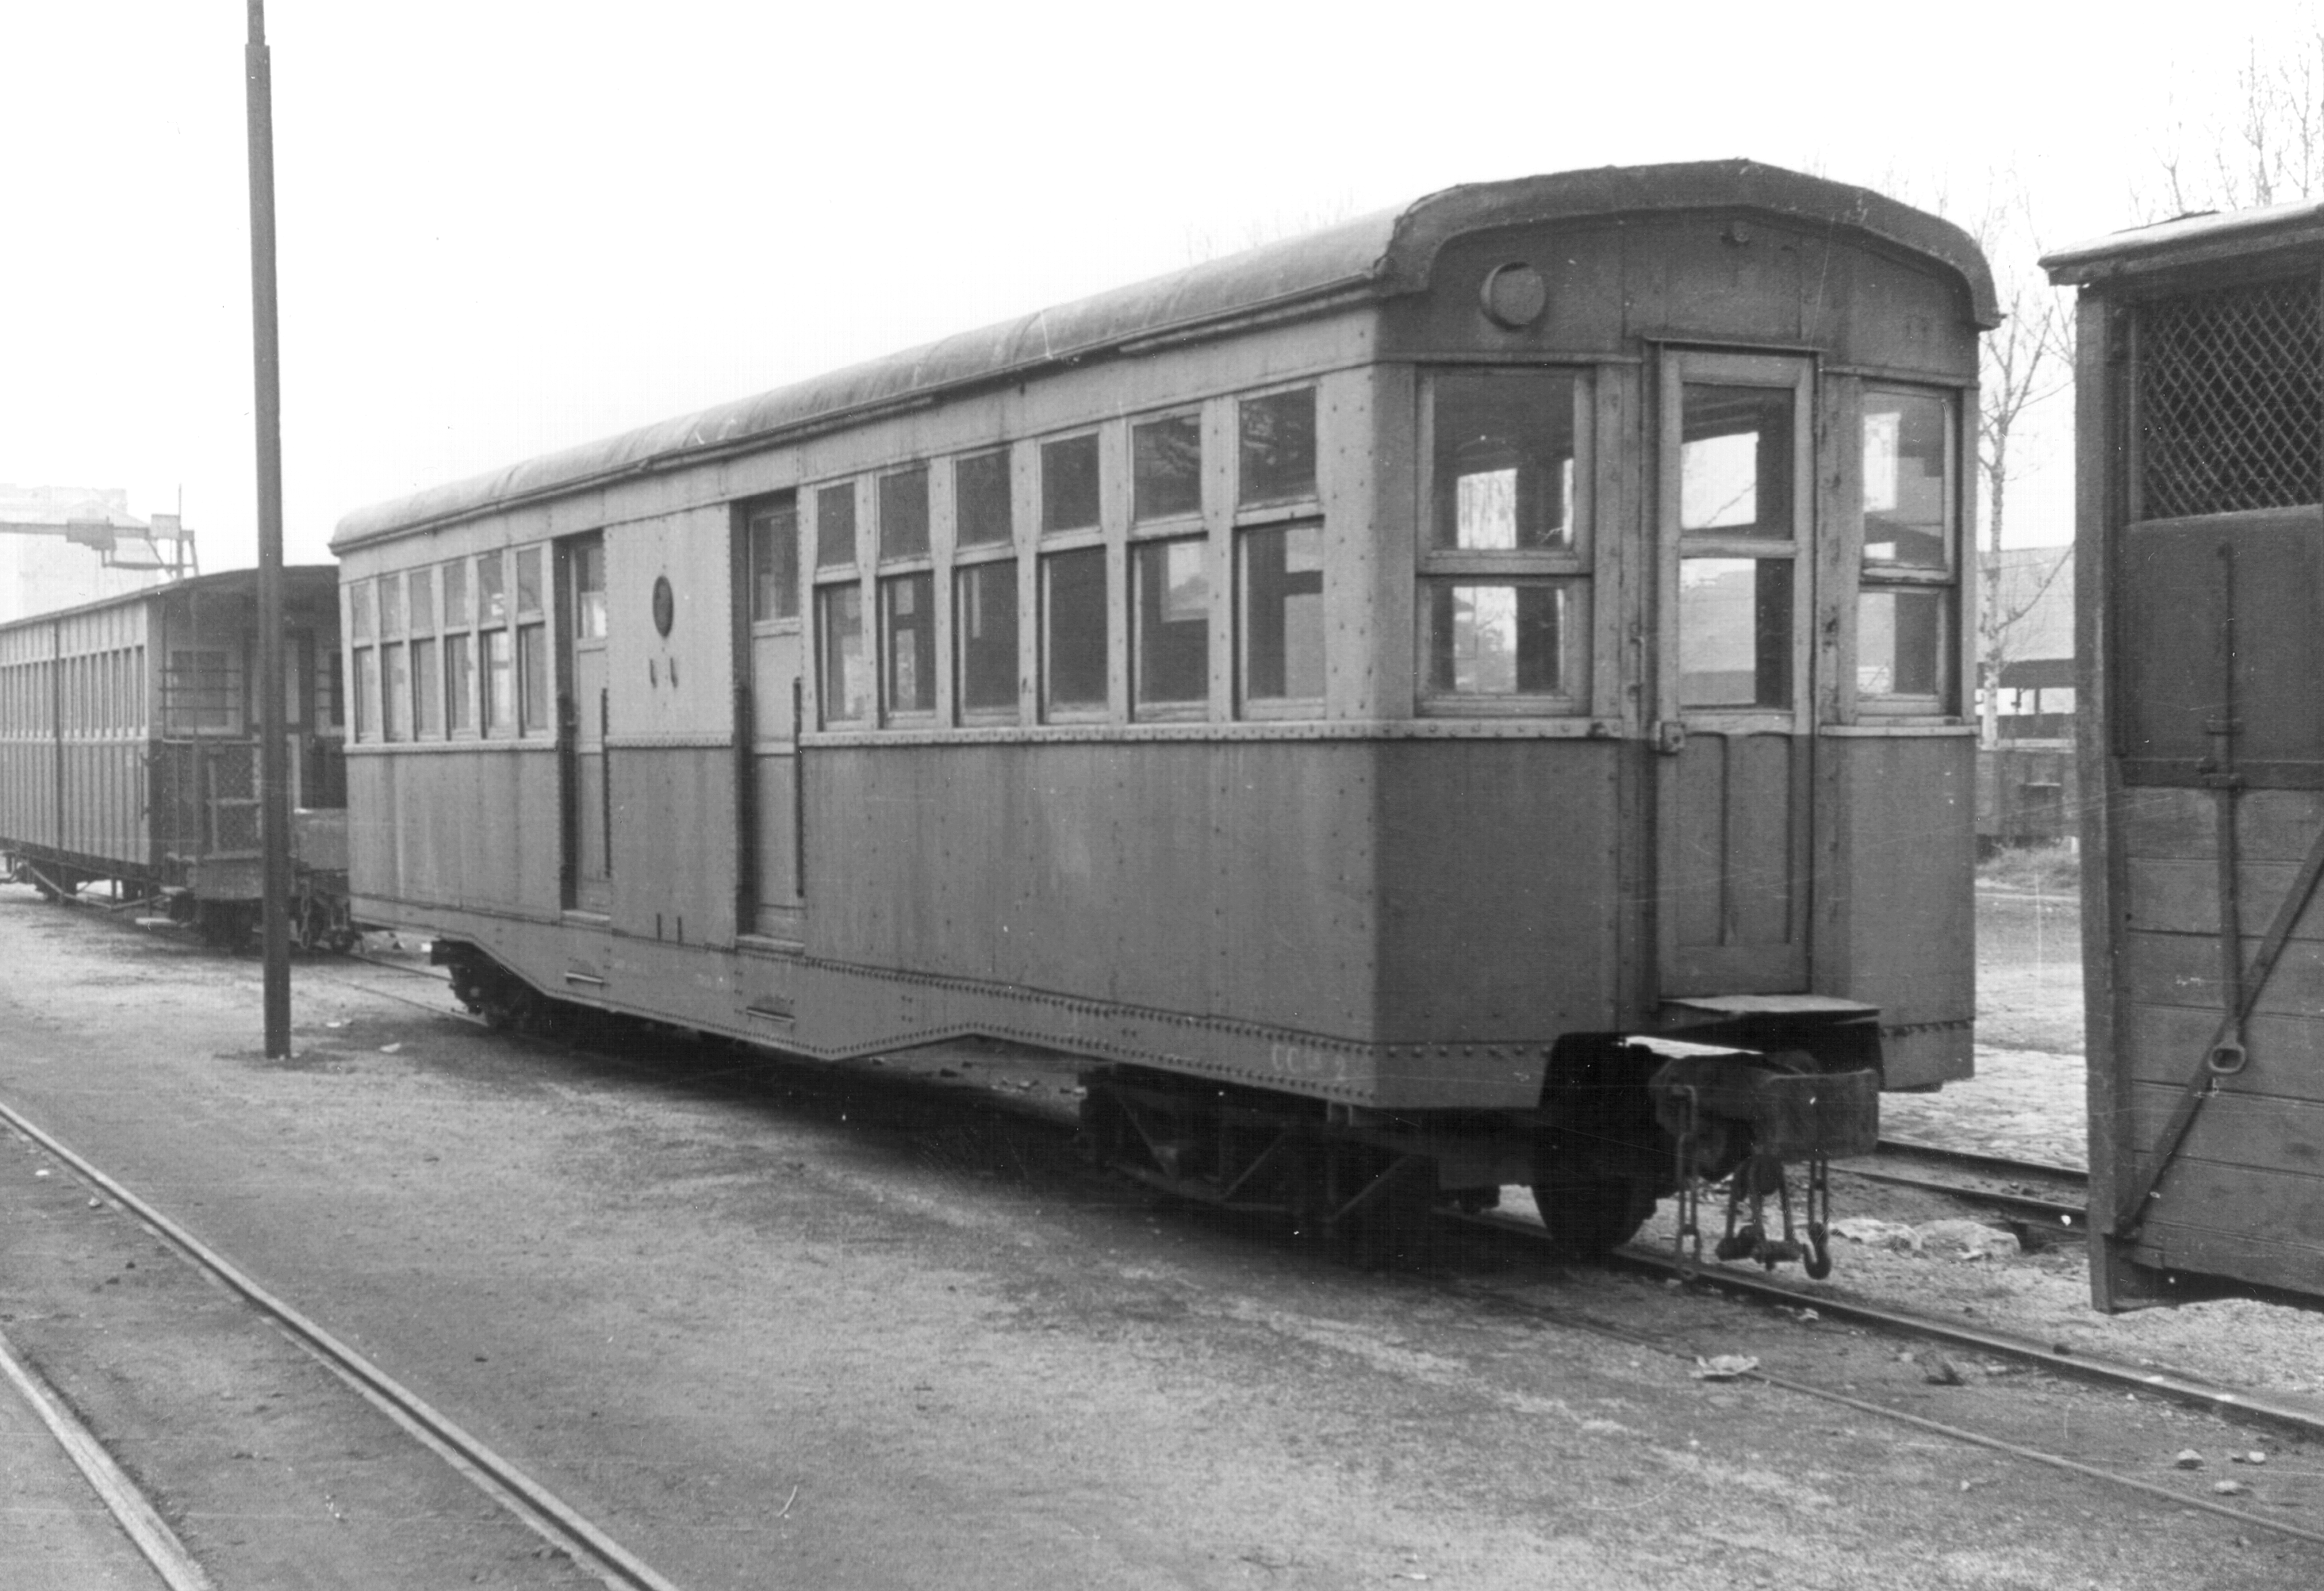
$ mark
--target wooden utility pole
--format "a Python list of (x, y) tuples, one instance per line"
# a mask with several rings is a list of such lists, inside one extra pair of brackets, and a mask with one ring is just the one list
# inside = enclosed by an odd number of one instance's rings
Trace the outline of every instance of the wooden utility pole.
[(270, 55), (265, 42), (263, 0), (248, 0), (249, 33), (245, 51), (254, 320), (258, 525), (259, 681), (261, 734), (259, 777), (262, 847), (264, 1053), (271, 1059), (289, 1056), (290, 1031), (288, 906), (290, 885), (283, 639), (281, 480), (280, 438), (280, 385)]

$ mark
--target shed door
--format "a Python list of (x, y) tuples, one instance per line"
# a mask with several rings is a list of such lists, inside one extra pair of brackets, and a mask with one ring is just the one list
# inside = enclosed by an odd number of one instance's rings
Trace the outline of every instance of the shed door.
[(1659, 991), (1665, 996), (1803, 991), (1808, 986), (1809, 827), (1812, 735), (1812, 643), (1813, 552), (1812, 366), (1803, 359), (1672, 351), (1662, 364), (1658, 509), (1659, 602), (1655, 791)]

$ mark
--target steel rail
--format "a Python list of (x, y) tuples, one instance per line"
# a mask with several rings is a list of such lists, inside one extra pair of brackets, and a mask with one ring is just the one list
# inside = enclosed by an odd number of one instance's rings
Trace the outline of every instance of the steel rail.
[[(2183, 1508), (2200, 1510), (2243, 1526), (2259, 1528), (2305, 1541), (2324, 1544), (2324, 1533), (2309, 1529), (2009, 1440), (1889, 1406), (1877, 1402), (1754, 1366), (1737, 1375), (1784, 1391), (1843, 1406), (1946, 1438), (2161, 1499)], [(1646, 1333), (1635, 1331), (1591, 1317), (1484, 1289), (1456, 1289), (1463, 1295), (1641, 1349), (1682, 1358), (1692, 1356), (1689, 1351)]]
[(348, 1346), (260, 1285), (220, 1255), (13, 1108), (0, 1102), (0, 1121), (66, 1165), (81, 1181), (136, 1218), (189, 1261), (254, 1306), (430, 1449), (540, 1534), (617, 1591), (679, 1591), (675, 1585), (621, 1546), (544, 1486)]
[[(2043, 1162), (2022, 1161), (1919, 1143), (1882, 1139), (1875, 1154), (1833, 1163), (1834, 1172), (1871, 1182), (1933, 1192), (1995, 1209), (2015, 1226), (2078, 1238), (2087, 1234), (2087, 1173), (2067, 1166)], [(2070, 1199), (1984, 1185), (1978, 1177), (2051, 1185)], [(1909, 1169), (1916, 1161), (1928, 1170)]]

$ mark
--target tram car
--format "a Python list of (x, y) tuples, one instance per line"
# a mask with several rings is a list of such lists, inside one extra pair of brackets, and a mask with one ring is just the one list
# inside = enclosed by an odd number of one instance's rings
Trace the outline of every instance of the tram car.
[[(261, 913), (256, 572), (244, 570), (182, 579), (73, 608), (0, 624), (0, 851), (9, 875), (56, 900), (107, 880), (136, 898), (156, 898), (220, 945), (245, 943)], [(297, 865), (291, 924), (307, 945), (351, 942), (346, 901), (343, 686), (337, 569), (316, 565), (285, 569), (286, 703)]]
[(1967, 456), (1979, 330), (1997, 318), (1987, 265), (1959, 229), (1868, 191), (1746, 161), (1582, 171), (1452, 189), (1402, 207), (350, 515), (339, 525), (350, 704), (351, 887), (358, 917), (430, 937), (470, 1006), (503, 1023), (573, 1007), (617, 1011), (832, 1059), (977, 1035), (1088, 1057), (1087, 1141), (1107, 1160), (1188, 1196), (1349, 1231), (1403, 1231), (1412, 1212), (1530, 1184), (1552, 1233), (1581, 1252), (1618, 1244), (1674, 1188), (1742, 1168), (1723, 1252), (1822, 1265), (1821, 1231), (1774, 1225), (1783, 1166), (1870, 1148), (1880, 1089), (1927, 1089), (1970, 1071), (1973, 735), (1960, 704)]
[(2324, 913), (2316, 900), (2324, 862), (2324, 204), (2178, 218), (2062, 251), (2043, 261), (2055, 282), (2077, 286), (2077, 568), (2093, 1292), (2098, 1307), (2114, 1309), (2231, 1287), (2324, 1297)]

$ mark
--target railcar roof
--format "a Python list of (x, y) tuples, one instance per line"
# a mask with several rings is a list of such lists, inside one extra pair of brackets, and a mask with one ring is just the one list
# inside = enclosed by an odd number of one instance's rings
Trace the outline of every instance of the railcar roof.
[[(128, 592), (63, 608), (23, 615), (0, 623), (1, 632), (148, 601), (186, 594), (230, 593), (245, 587), (254, 598), (259, 571), (254, 568), (240, 568), (161, 582)], [(285, 595), (300, 594), (305, 586), (336, 587), (338, 573), (335, 564), (284, 565)]]
[(1237, 323), (1423, 290), (1438, 249), (1452, 237), (1474, 231), (1557, 220), (1689, 210), (1746, 210), (1847, 231), (1934, 261), (1951, 271), (1968, 291), (1974, 321), (1988, 327), (2000, 320), (1989, 269), (1974, 242), (1957, 226), (1868, 190), (1743, 160), (1583, 170), (1447, 189), (1406, 206), (961, 335), (773, 391), (348, 513), (333, 537), (334, 549), (468, 519), (844, 424), (1152, 343), (1225, 331)]
[(2305, 200), (2227, 212), (2203, 212), (2181, 216), (2162, 223), (2121, 231), (2065, 247), (2043, 257), (2040, 262), (2057, 285), (2079, 284), (2324, 243), (2324, 202)]

